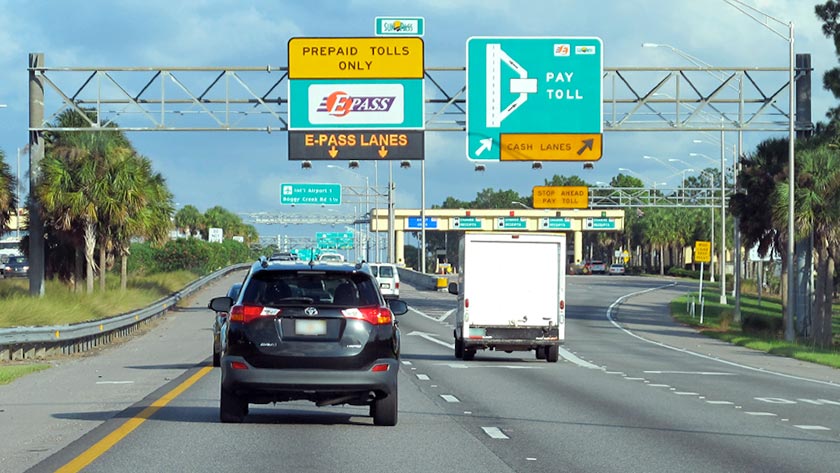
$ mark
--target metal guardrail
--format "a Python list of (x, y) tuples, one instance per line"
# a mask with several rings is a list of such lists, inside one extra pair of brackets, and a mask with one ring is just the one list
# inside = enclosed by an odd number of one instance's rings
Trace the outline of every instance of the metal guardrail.
[(207, 284), (234, 271), (250, 267), (250, 262), (226, 267), (195, 281), (168, 297), (161, 299), (142, 309), (103, 319), (68, 325), (27, 327), (19, 327), (0, 329), (0, 362), (44, 358), (55, 355), (80, 353), (110, 343), (115, 339), (131, 334), (142, 326), (163, 315), (182, 299), (189, 296)]

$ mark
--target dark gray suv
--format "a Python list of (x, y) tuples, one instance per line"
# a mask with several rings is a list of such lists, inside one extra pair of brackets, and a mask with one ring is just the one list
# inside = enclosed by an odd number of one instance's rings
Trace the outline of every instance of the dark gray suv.
[(297, 400), (309, 400), (320, 406), (347, 404), (368, 406), (375, 425), (396, 425), (398, 414), (397, 391), (400, 339), (395, 316), (407, 313), (407, 304), (398, 300), (384, 302), (375, 279), (361, 264), (288, 261), (271, 261), (263, 258), (250, 269), (236, 299), (221, 297), (210, 300), (209, 307), (215, 311), (229, 312), (221, 363), (220, 418), (222, 422), (242, 422), (247, 414), (249, 403), (261, 404)]

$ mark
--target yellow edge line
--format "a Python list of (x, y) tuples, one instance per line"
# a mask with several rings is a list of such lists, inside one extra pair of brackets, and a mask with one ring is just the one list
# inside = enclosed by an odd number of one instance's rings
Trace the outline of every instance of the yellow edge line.
[(128, 420), (122, 425), (68, 463), (56, 470), (56, 473), (74, 473), (80, 471), (106, 452), (158, 411), (185, 391), (213, 369), (211, 366), (206, 366), (179, 385), (154, 402), (134, 417)]

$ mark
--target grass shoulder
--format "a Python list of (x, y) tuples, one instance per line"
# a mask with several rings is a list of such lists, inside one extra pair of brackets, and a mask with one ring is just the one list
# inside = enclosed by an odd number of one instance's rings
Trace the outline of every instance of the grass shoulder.
[(52, 366), (48, 364), (39, 363), (35, 364), (4, 364), (0, 365), (0, 385), (8, 384), (16, 379), (29, 374), (47, 369)]
[(31, 326), (46, 326), (70, 324), (102, 319), (142, 308), (183, 288), (200, 277), (191, 271), (172, 272), (130, 277), (126, 291), (120, 291), (118, 278), (108, 278), (105, 291), (99, 290), (98, 281), (92, 294), (81, 292), (74, 292), (69, 286), (57, 281), (45, 281), (44, 296), (40, 298), (29, 297), (27, 279), (0, 279), (0, 297), (3, 301), (4, 310), (0, 314), (0, 328)]
[(772, 354), (820, 364), (840, 369), (840, 341), (837, 336), (840, 332), (840, 315), (836, 309), (833, 316), (834, 349), (829, 350), (818, 349), (805, 342), (788, 342), (783, 339), (783, 313), (780, 299), (766, 296), (760, 299), (754, 294), (741, 294), (741, 324), (734, 323), (734, 302), (731, 297), (727, 299), (728, 304), (720, 304), (720, 284), (712, 283), (704, 286), (704, 301), (701, 308), (697, 290), (671, 301), (671, 314), (678, 321), (697, 328), (702, 334), (744, 347)]

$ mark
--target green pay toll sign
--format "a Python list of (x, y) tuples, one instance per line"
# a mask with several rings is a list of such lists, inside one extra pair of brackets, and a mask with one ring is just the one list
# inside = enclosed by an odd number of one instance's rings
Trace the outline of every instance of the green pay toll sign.
[[(503, 136), (511, 134), (549, 134), (596, 135), (599, 139), (603, 129), (603, 78), (603, 43), (598, 37), (471, 37), (467, 42), (467, 158), (475, 160), (500, 160), (500, 150)], [(544, 144), (534, 136), (528, 138), (528, 146), (556, 145), (548, 142)], [(577, 154), (578, 150), (575, 142), (574, 149), (560, 150)]]

